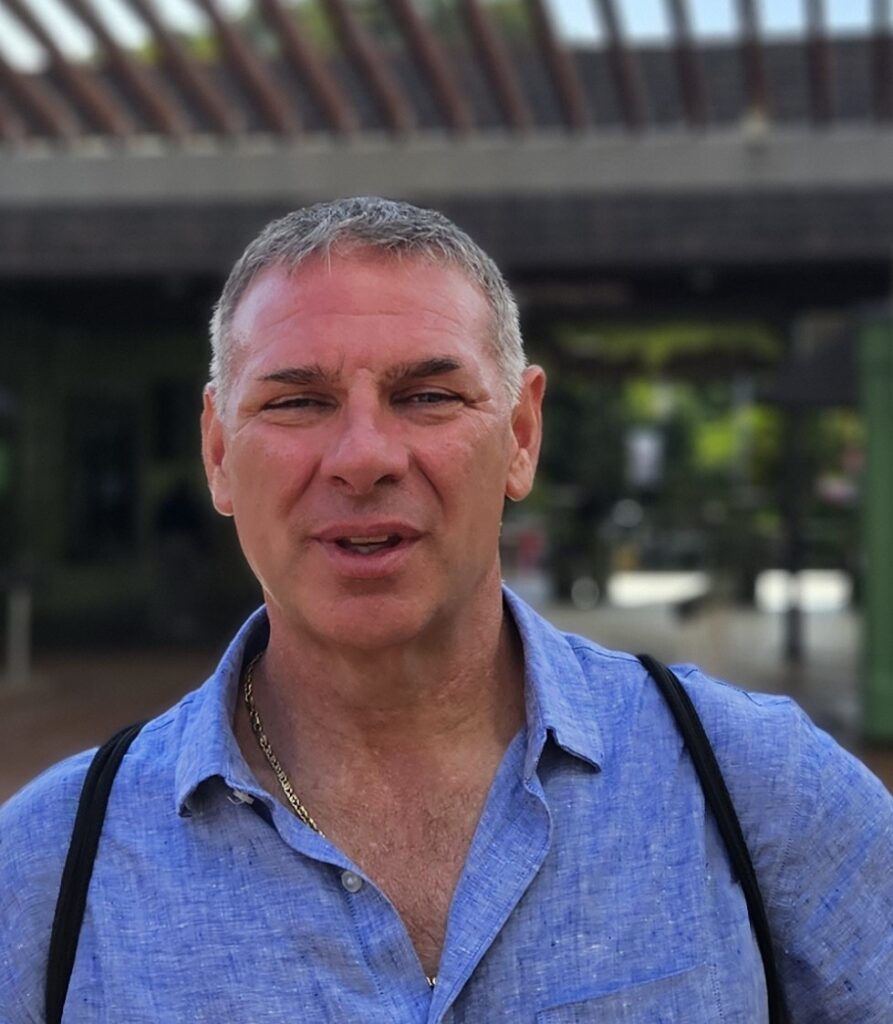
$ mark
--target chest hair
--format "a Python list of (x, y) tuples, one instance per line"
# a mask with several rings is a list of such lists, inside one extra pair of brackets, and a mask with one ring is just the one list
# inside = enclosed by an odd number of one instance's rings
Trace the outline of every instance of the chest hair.
[(443, 944), (451, 900), (462, 872), (486, 794), (477, 786), (465, 786), (434, 799), (429, 795), (410, 803), (387, 801), (342, 808), (327, 817), (326, 833), (386, 895), (398, 911), (427, 974), (436, 975)]

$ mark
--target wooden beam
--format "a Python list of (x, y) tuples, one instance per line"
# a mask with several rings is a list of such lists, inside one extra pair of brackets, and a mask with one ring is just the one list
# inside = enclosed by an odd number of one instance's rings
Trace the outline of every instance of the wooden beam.
[(526, 4), (541, 51), (557, 94), (565, 122), (573, 131), (583, 131), (591, 122), (589, 104), (572, 55), (558, 38), (544, 0), (526, 0)]
[(242, 127), (242, 119), (236, 116), (231, 104), (226, 103), (223, 98), (211, 85), (186, 52), (179, 40), (167, 27), (158, 15), (154, 0), (124, 0), (149, 29), (156, 43), (166, 66), (182, 91), (208, 120), (213, 128), (224, 135), (235, 135)]
[(460, 0), (460, 5), (481, 65), (494, 91), (507, 123), (514, 132), (526, 132), (532, 125), (532, 116), (512, 61), (502, 39), (495, 29), (489, 14), (479, 0)]
[(694, 43), (687, 6), (685, 0), (667, 0), (674, 41), (676, 62), (683, 107), (686, 119), (690, 124), (700, 127), (706, 125), (708, 114), (708, 106), (702, 61)]
[(148, 84), (143, 69), (139, 67), (114, 38), (91, 5), (88, 0), (63, 0), (63, 2), (90, 31), (105, 52), (111, 70), (147, 117), (149, 124), (163, 135), (181, 140), (185, 137), (186, 129), (182, 113), (176, 109), (156, 83)]
[(398, 23), (417, 64), (430, 82), (437, 102), (451, 131), (465, 134), (474, 125), (471, 109), (449, 66), (439, 43), (419, 13), (413, 0), (386, 0)]
[(806, 42), (809, 88), (810, 114), (814, 123), (824, 125), (830, 123), (834, 113), (832, 56), (824, 25), (824, 13), (822, 0), (806, 0)]
[(595, 0), (605, 34), (607, 51), (611, 66), (620, 108), (624, 122), (629, 129), (635, 131), (640, 130), (645, 124), (645, 97), (643, 84), (638, 64), (626, 43), (614, 0)]
[(747, 109), (749, 115), (769, 120), (771, 110), (768, 82), (766, 71), (764, 52), (761, 40), (758, 11), (756, 0), (738, 0), (738, 12), (741, 31), (740, 41), (740, 49)]
[(258, 0), (258, 5), (263, 15), (276, 34), (284, 54), (300, 80), (306, 84), (333, 130), (340, 135), (350, 134), (357, 126), (357, 118), (346, 95), (317, 52), (305, 42), (295, 23), (293, 14), (284, 7), (280, 0)]
[(268, 127), (277, 135), (286, 136), (296, 134), (300, 127), (297, 113), (292, 108), (264, 65), (236, 28), (221, 14), (215, 0), (194, 0), (211, 22), (221, 46), (221, 50), (225, 60), (243, 87), (246, 94)]
[(415, 113), (406, 99), (392, 72), (372, 39), (359, 23), (347, 0), (322, 0), (342, 44), (349, 57), (357, 66), (370, 87), (388, 128), (398, 135), (405, 135), (415, 127), (416, 121)]
[(68, 114), (53, 101), (47, 92), (42, 81), (35, 76), (14, 69), (0, 56), (0, 83), (13, 100), (29, 117), (35, 121), (54, 139), (70, 142), (77, 134), (76, 125)]
[[(7, 102), (7, 98), (0, 90), (0, 141), (14, 145), (22, 143), (26, 137), (25, 126), (20, 117), (18, 111), (13, 109)], [(2, 85), (2, 74), (0, 74), (0, 85)]]
[(93, 74), (69, 61), (58, 47), (54, 39), (24, 0), (2, 0), (3, 4), (43, 48), (49, 59), (50, 68), (63, 90), (63, 95), (72, 101), (92, 125), (102, 132), (117, 138), (124, 138), (133, 132), (132, 122), (112, 101)]

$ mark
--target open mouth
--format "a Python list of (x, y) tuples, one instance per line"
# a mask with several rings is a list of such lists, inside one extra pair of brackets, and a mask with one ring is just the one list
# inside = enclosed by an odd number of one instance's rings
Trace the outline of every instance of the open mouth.
[(399, 533), (379, 536), (363, 537), (339, 537), (334, 543), (343, 550), (363, 555), (371, 555), (397, 546), (402, 539)]

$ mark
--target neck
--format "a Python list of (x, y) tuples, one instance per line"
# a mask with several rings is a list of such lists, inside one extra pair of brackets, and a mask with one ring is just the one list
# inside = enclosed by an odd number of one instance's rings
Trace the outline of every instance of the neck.
[(500, 756), (524, 719), (523, 690), (523, 660), (514, 624), (503, 612), (501, 594), (493, 607), (415, 642), (371, 653), (319, 648), (303, 638), (292, 639), (271, 614), (270, 643), (254, 674), (255, 695), (268, 735), (281, 760), (293, 771), (331, 781), (373, 768), (377, 773), (404, 776), (421, 771), (431, 782), (442, 772), (453, 776), (463, 757)]

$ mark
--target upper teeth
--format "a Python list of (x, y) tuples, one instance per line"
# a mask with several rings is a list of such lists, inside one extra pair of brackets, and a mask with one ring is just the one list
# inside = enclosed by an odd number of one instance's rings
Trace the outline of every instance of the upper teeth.
[(383, 536), (367, 537), (350, 537), (346, 539), (350, 544), (359, 545), (367, 545), (387, 542), (389, 539), (389, 535), (381, 535)]

